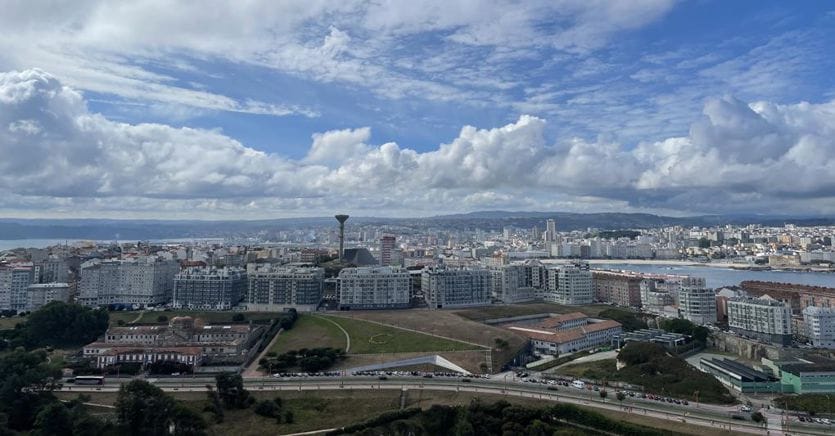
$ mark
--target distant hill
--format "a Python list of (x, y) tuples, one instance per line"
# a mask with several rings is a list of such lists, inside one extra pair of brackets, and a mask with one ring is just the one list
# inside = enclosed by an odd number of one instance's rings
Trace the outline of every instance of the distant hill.
[[(544, 230), (546, 219), (555, 218), (559, 231), (583, 230), (589, 228), (605, 230), (630, 229), (642, 229), (676, 225), (688, 227), (701, 226), (757, 224), (779, 226), (789, 223), (803, 226), (835, 224), (835, 219), (828, 217), (797, 217), (742, 215), (715, 215), (684, 217), (671, 217), (640, 213), (579, 213), (557, 212), (481, 211), (471, 213), (446, 215), (418, 218), (395, 218), (351, 217), (347, 225), (386, 225), (408, 227), (416, 229), (435, 228), (447, 228), (453, 230), (499, 230), (506, 226), (525, 228), (539, 227)], [(101, 219), (0, 219), (0, 240), (26, 239), (55, 239), (134, 240), (180, 238), (243, 237), (286, 230), (319, 228), (329, 226), (337, 227), (334, 217), (310, 217), (306, 218), (285, 218), (270, 220), (208, 221), (194, 220), (123, 220)]]

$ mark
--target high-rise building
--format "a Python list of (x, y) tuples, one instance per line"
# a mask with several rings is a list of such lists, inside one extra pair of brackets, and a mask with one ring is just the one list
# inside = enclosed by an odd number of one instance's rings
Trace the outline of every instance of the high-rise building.
[(172, 304), (175, 308), (221, 310), (229, 309), (237, 305), (245, 294), (247, 285), (247, 277), (244, 269), (232, 267), (210, 268), (191, 267), (182, 271), (175, 276)]
[(716, 295), (713, 289), (706, 288), (698, 286), (683, 286), (679, 291), (679, 312), (682, 317), (696, 324), (703, 325), (715, 323), (717, 319), (716, 304)]
[(396, 237), (391, 235), (385, 235), (380, 238), (380, 264), (383, 266), (392, 266), (396, 256), (394, 254), (395, 249), (396, 245)]
[(826, 308), (810, 306), (803, 309), (803, 316), (807, 334), (814, 347), (819, 348), (835, 349), (835, 308)]
[(556, 221), (553, 219), (547, 219), (546, 222), (546, 235), (545, 233), (546, 242), (557, 242), (556, 227)]
[(0, 265), (0, 310), (13, 310), (19, 312), (26, 310), (27, 296), (27, 289), (34, 281), (34, 267), (30, 264), (19, 264), (15, 265)]
[(741, 335), (755, 338), (763, 341), (786, 346), (791, 344), (792, 334), (791, 308), (789, 304), (774, 299), (767, 296), (757, 298), (737, 297), (728, 300), (728, 324), (731, 330)]
[(410, 304), (410, 276), (409, 271), (394, 267), (360, 267), (358, 268), (345, 268), (341, 270), (337, 279), (337, 291), (340, 310), (407, 308)]
[(315, 311), (322, 299), (324, 286), (324, 269), (316, 267), (293, 267), (265, 264), (267, 265), (254, 265), (248, 269), (248, 275), (249, 285), (245, 300), (248, 311), (280, 311), (292, 308), (301, 311)]
[(65, 259), (56, 257), (51, 257), (40, 263), (40, 272), (39, 283), (50, 283), (54, 282), (61, 283), (67, 283), (69, 279), (69, 267)]
[(566, 265), (547, 269), (547, 285), (544, 300), (567, 305), (580, 305), (591, 304), (594, 299), (594, 295), (592, 281), (592, 273), (589, 268), (588, 264), (582, 263)]
[(421, 290), (430, 309), (483, 305), (491, 304), (490, 281), (490, 273), (485, 269), (458, 269), (428, 268), (423, 270), (421, 278)]
[(135, 259), (117, 261), (91, 262), (82, 266), (78, 294), (78, 302), (88, 306), (96, 306), (112, 304), (118, 304), (144, 306), (160, 304), (170, 301), (174, 285), (174, 277), (179, 271), (179, 265), (176, 261), (153, 257), (144, 257)]
[(27, 292), (27, 297), (25, 310), (31, 312), (39, 309), (45, 305), (55, 301), (60, 301), (68, 304), (70, 297), (70, 289), (68, 283), (57, 283), (53, 282), (51, 283), (33, 284), (28, 287)]

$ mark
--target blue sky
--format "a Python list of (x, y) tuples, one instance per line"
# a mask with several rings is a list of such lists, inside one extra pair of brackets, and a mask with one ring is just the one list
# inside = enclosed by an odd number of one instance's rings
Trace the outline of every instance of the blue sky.
[[(56, 159), (23, 169), (13, 158), (0, 165), (0, 215), (19, 216), (252, 217), (313, 215), (339, 208), (354, 213), (404, 216), (488, 209), (605, 211), (624, 210), (677, 214), (746, 212), (814, 215), (835, 213), (833, 130), (835, 6), (830, 2), (640, 0), (628, 2), (581, 0), (540, 1), (355, 1), (171, 3), (159, 0), (143, 0), (124, 4), (88, 0), (59, 3), (11, 1), (0, 22), (5, 31), (0, 38), (0, 95), (12, 96), (0, 101), (0, 151), (32, 160), (20, 150), (37, 150)], [(56, 186), (38, 188), (44, 178), (57, 178)], [(800, 169), (804, 176), (783, 187)]]

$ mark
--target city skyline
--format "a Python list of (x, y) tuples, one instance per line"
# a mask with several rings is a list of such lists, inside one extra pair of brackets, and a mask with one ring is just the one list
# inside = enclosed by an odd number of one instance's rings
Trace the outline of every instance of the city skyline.
[(256, 2), (204, 11), (184, 4), (174, 7), (145, 2), (117, 6), (93, 1), (46, 7), (12, 4), (0, 20), (6, 31), (0, 40), (0, 144), (0, 216), (28, 218), (108, 218), (211, 219), (326, 216), (334, 209), (357, 216), (410, 217), (485, 210), (608, 212), (647, 212), (673, 216), (730, 213), (789, 213), (806, 217), (835, 213), (834, 80), (827, 74), (833, 61), (825, 54), (834, 38), (835, 11), (822, 1), (789, 6), (776, 2), (654, 2), (526, 2), (512, 6), (499, 2), (454, 2), (442, 7), (426, 2), (404, 9), (392, 3), (339, 2), (300, 6)]

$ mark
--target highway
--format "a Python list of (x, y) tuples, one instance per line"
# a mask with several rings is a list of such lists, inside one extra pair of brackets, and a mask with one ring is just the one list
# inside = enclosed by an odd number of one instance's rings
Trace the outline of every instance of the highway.
[[(830, 435), (829, 428), (791, 425), (791, 431), (784, 431), (784, 421), (780, 414), (763, 411), (768, 419), (767, 426), (730, 418), (736, 407), (701, 404), (678, 405), (637, 398), (628, 397), (621, 402), (614, 398), (614, 391), (610, 390), (610, 396), (605, 400), (600, 398), (598, 392), (561, 386), (551, 387), (537, 383), (522, 383), (490, 379), (471, 378), (468, 383), (457, 377), (440, 377), (430, 378), (389, 376), (385, 381), (368, 375), (347, 377), (297, 377), (287, 378), (255, 377), (245, 379), (245, 387), (252, 391), (326, 391), (351, 390), (426, 390), (489, 394), (581, 405), (587, 407), (644, 415), (650, 417), (749, 434), (790, 435)], [(214, 378), (200, 377), (196, 378), (173, 378), (147, 379), (167, 392), (205, 392), (208, 385), (214, 385)], [(121, 383), (130, 379), (108, 379), (104, 386), (64, 384), (62, 392), (117, 392)]]

